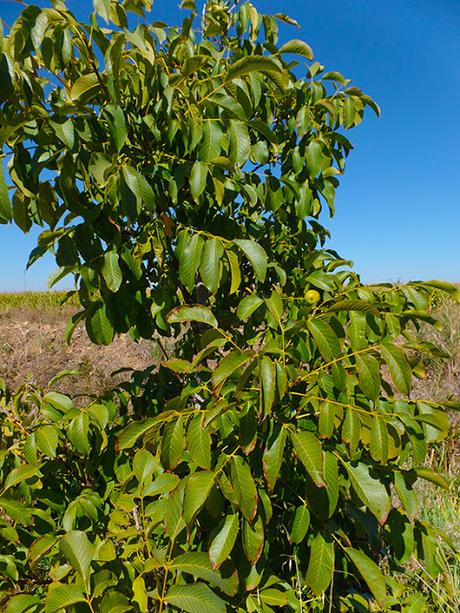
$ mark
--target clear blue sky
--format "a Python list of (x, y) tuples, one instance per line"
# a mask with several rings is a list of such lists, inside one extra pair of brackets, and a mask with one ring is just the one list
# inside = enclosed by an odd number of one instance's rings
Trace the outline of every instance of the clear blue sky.
[[(334, 0), (252, 0), (262, 12), (287, 12), (301, 23), (303, 29), (283, 28), (281, 38), (303, 38), (313, 47), (315, 58), (331, 70), (339, 70), (378, 102), (382, 108), (382, 117), (378, 120), (369, 113), (363, 124), (348, 134), (356, 148), (350, 156), (346, 174), (337, 195), (337, 216), (326, 224), (332, 231), (330, 246), (355, 263), (355, 268), (366, 282), (440, 278), (460, 282), (460, 228), (459, 163), (457, 159), (460, 140), (460, 0)], [(0, 291), (46, 288), (47, 276), (55, 266), (51, 258), (23, 273), (28, 253), (34, 247), (35, 234), (25, 237), (13, 227), (0, 226)], [(153, 11), (154, 20), (178, 21), (177, 0), (156, 0)], [(21, 8), (17, 3), (0, 0), (0, 17), (10, 23)], [(90, 5), (89, 0), (70, 0), (69, 4), (79, 16), (84, 16)]]

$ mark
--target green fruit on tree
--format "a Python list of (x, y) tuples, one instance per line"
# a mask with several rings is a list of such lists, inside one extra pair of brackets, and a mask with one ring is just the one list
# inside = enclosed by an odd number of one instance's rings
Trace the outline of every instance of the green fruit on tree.
[(320, 300), (321, 297), (319, 292), (316, 290), (309, 290), (305, 292), (305, 299), (308, 304), (313, 305), (317, 304)]

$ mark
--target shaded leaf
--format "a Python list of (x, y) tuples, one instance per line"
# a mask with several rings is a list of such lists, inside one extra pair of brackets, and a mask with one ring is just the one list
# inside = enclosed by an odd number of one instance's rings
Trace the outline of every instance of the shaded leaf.
[(360, 550), (348, 547), (345, 550), (347, 554), (351, 559), (357, 568), (360, 574), (366, 583), (379, 604), (383, 606), (386, 599), (386, 591), (385, 580), (378, 566), (367, 556)]
[(255, 241), (242, 239), (234, 239), (234, 243), (243, 251), (251, 263), (256, 277), (262, 282), (264, 281), (266, 276), (268, 259), (265, 250), (257, 243)]

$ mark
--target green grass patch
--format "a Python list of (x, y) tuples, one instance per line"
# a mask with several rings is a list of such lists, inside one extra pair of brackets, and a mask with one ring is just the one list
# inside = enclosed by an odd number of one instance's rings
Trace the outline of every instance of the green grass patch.
[(64, 306), (74, 306), (78, 305), (78, 300), (75, 294), (68, 297), (68, 292), (64, 291), (51, 291), (35, 292), (31, 291), (29, 292), (5, 293), (0, 293), (0, 312), (4, 312), (13, 309), (21, 309), (25, 308), (36, 309), (52, 309), (61, 308)]

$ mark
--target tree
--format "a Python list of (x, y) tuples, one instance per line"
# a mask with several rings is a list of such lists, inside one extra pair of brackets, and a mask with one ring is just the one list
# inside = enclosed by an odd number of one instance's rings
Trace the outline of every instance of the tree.
[(262, 15), (249, 3), (210, 0), (200, 16), (192, 0), (181, 2), (187, 13), (181, 27), (168, 27), (149, 18), (150, 0), (96, 0), (89, 24), (79, 22), (61, 1), (46, 9), (28, 5), (1, 40), (0, 138), (10, 181), (0, 180), (0, 215), (26, 232), (35, 224), (44, 227), (29, 264), (51, 251), (59, 267), (51, 283), (73, 274), (82, 311), (69, 323), (68, 338), (81, 320), (95, 343), (110, 343), (116, 333), (128, 332), (134, 337), (175, 339), (174, 348), (157, 369), (134, 374), (131, 382), (82, 407), (51, 390), (4, 391), (3, 520), (3, 593), (12, 611), (88, 611), (222, 611), (323, 610), (326, 601), (339, 610), (363, 610), (369, 606), (400, 610), (415, 597), (401, 583), (384, 576), (377, 564), (384, 558), (392, 571), (414, 554), (437, 573), (436, 528), (418, 520), (414, 484), (419, 477), (444, 485), (443, 479), (422, 466), (428, 443), (444, 438), (449, 424), (443, 407), (410, 398), (412, 375), (422, 375), (414, 350), (437, 351), (434, 347), (416, 342), (412, 333), (419, 321), (432, 321), (427, 311), (432, 286), (452, 293), (455, 289), (442, 283), (365, 287), (335, 251), (323, 248), (328, 232), (318, 220), (323, 209), (334, 212), (334, 199), (351, 145), (343, 132), (359, 124), (367, 107), (380, 112), (374, 101), (337, 72), (325, 72), (306, 43), (297, 39), (278, 45), (278, 22), (298, 25), (286, 15)]

